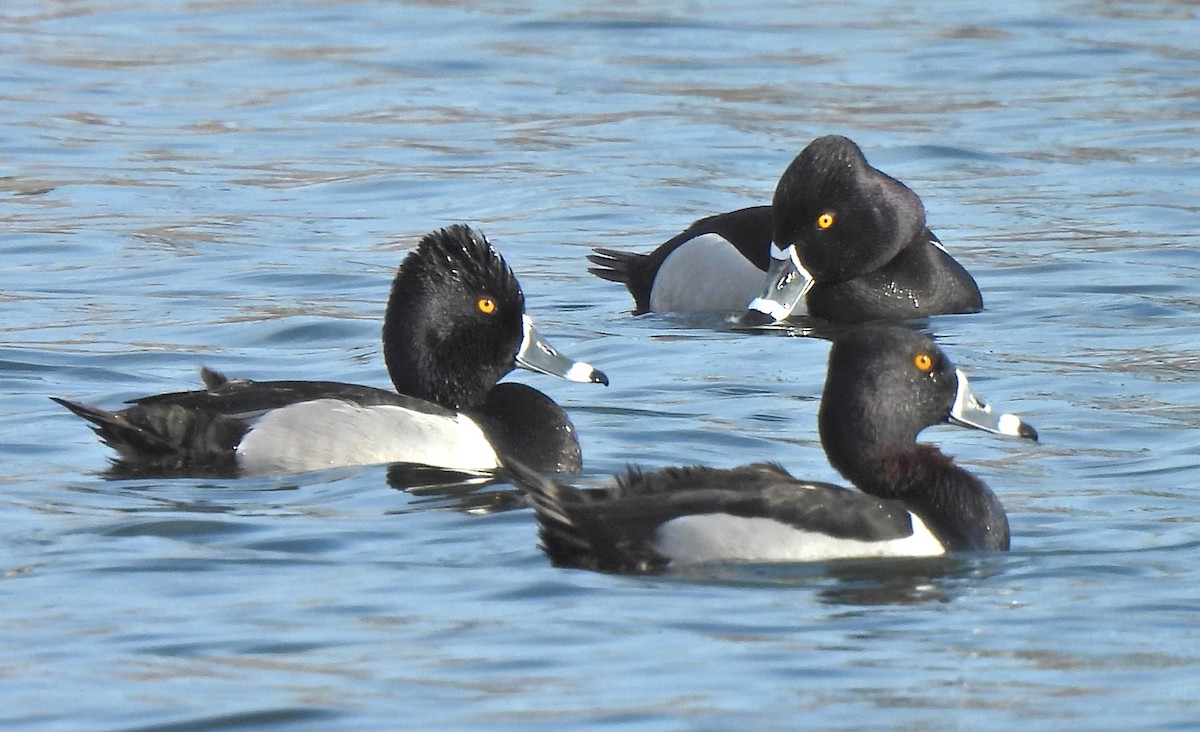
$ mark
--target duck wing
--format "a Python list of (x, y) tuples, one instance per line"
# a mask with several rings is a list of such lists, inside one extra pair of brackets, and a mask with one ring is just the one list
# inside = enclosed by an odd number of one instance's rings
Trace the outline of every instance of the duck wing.
[[(555, 565), (621, 573), (650, 574), (662, 572), (672, 564), (691, 563), (676, 536), (678, 528), (696, 520), (713, 525), (731, 519), (755, 519), (798, 536), (811, 535), (827, 542), (882, 542), (907, 539), (915, 532), (910, 514), (900, 502), (879, 499), (832, 484), (798, 480), (776, 464), (760, 463), (729, 469), (698, 467), (669, 468), (647, 473), (631, 467), (610, 489), (586, 490), (555, 482), (511, 460), (505, 460), (506, 475), (528, 495), (538, 517), (543, 549)], [(722, 540), (716, 556), (705, 556), (701, 560), (750, 561), (775, 557), (774, 549), (752, 546), (750, 542)]]

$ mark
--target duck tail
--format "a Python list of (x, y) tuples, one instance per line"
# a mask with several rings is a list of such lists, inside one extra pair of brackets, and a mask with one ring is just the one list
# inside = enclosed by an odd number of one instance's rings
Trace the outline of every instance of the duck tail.
[(606, 248), (593, 248), (595, 253), (587, 256), (588, 261), (597, 266), (587, 268), (590, 273), (605, 280), (625, 284), (629, 282), (630, 265), (647, 256), (642, 254), (627, 252)]
[(606, 513), (605, 505), (612, 497), (607, 490), (587, 490), (557, 482), (508, 457), (504, 457), (500, 476), (509, 481), (527, 496), (538, 520), (541, 548), (554, 566), (586, 569), (599, 572), (641, 574), (658, 574), (666, 569), (670, 559), (657, 553), (651, 544), (628, 532), (628, 528)]
[(171, 446), (158, 435), (151, 431), (135, 424), (122, 413), (109, 411), (57, 397), (49, 398), (88, 422), (93, 430), (105, 444), (124, 456), (142, 453), (151, 454), (169, 451)]
[(649, 296), (653, 281), (653, 269), (649, 263), (650, 255), (628, 252), (605, 248), (595, 248), (593, 254), (587, 256), (588, 261), (597, 266), (587, 268), (588, 272), (604, 280), (624, 284), (634, 298), (636, 303), (635, 316), (649, 312)]
[(556, 566), (588, 566), (588, 557), (595, 555), (595, 549), (585, 528), (571, 509), (584, 505), (583, 494), (579, 489), (566, 485), (561, 485), (514, 459), (504, 456), (501, 476), (510, 481), (528, 497), (539, 523), (539, 536), (542, 550)]
[(138, 405), (119, 411), (109, 411), (61, 398), (49, 397), (54, 401), (88, 422), (101, 441), (119, 454), (112, 467), (111, 477), (136, 477), (221, 476), (236, 475), (237, 467), (234, 449), (249, 427), (242, 421), (225, 415), (186, 408), (178, 405)]

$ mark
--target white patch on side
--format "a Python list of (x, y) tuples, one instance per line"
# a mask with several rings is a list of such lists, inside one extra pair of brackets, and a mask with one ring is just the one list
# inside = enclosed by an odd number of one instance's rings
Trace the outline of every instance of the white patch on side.
[(654, 545), (657, 551), (670, 558), (674, 565), (727, 561), (764, 562), (804, 562), (848, 558), (934, 556), (946, 553), (944, 548), (919, 518), (911, 514), (914, 531), (908, 538), (879, 541), (841, 539), (816, 532), (801, 530), (774, 519), (759, 517), (747, 518), (718, 513), (685, 516), (668, 521), (660, 527)]
[(239, 465), (246, 474), (257, 475), (307, 471), (336, 467), (397, 462), (408, 462), (463, 471), (493, 470), (500, 465), (496, 454), (479, 426), (463, 415), (447, 416), (425, 414), (396, 406), (364, 407), (333, 399), (318, 399), (270, 411), (252, 427), (236, 449)]
[(756, 267), (731, 243), (719, 235), (708, 233), (695, 237), (677, 248), (664, 260), (656, 275), (650, 296), (650, 310), (656, 312), (677, 311), (729, 310), (740, 311), (762, 290), (765, 273)]

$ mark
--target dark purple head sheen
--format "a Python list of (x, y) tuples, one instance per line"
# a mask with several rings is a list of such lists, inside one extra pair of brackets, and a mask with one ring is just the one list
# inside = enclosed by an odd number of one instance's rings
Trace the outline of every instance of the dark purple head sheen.
[(928, 426), (950, 422), (1000, 434), (1037, 440), (1037, 432), (1013, 414), (998, 414), (970, 391), (968, 381), (928, 335), (901, 327), (860, 327), (836, 339), (831, 349), (826, 383), (819, 414), (820, 439), (832, 466), (861, 490), (877, 497), (901, 500), (927, 524), (949, 550), (1008, 548), (1007, 520), (998, 499), (979, 479), (958, 466), (935, 446), (915, 443), (919, 433)]
[(1008, 436), (1037, 440), (1037, 431), (1015, 415), (996, 412), (972, 391), (969, 382), (927, 334), (897, 326), (857, 327), (836, 339), (831, 349), (826, 383), (819, 415), (819, 429), (823, 445), (832, 465), (862, 490), (883, 497), (901, 497), (907, 482), (897, 479), (900, 472), (929, 475), (952, 466), (952, 462), (934, 447), (915, 444), (919, 432), (933, 424), (950, 423)]
[(869, 165), (860, 149), (853, 141), (841, 136), (826, 136), (813, 141), (792, 162), (781, 177), (774, 194), (772, 209), (775, 220), (774, 242), (780, 248), (795, 247), (800, 261), (816, 282), (840, 282), (860, 277), (881, 267), (895, 258), (900, 251), (916, 242), (924, 244), (925, 212), (920, 198), (903, 184)]
[[(822, 443), (832, 465), (848, 479), (865, 491), (884, 497), (893, 497), (894, 487), (881, 483), (884, 457), (914, 451), (917, 434), (926, 427), (948, 421), (957, 383), (954, 367), (929, 336), (902, 328), (860, 328), (836, 340), (830, 353), (827, 377), (819, 414), (819, 427)], [(929, 365), (923, 371), (916, 362), (919, 356), (928, 357)]]

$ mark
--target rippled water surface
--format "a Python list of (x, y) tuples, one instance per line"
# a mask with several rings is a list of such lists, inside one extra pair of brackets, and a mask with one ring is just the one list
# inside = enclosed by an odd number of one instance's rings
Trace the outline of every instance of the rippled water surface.
[[(1200, 721), (1200, 415), (1200, 166), (1200, 10), (1186, 2), (620, 2), (568, 9), (555, 2), (499, 3), (15, 0), (0, 8), (0, 304), (0, 679), (4, 730), (731, 729), (1186, 729)], [(314, 378), (387, 385), (377, 337), (391, 271), (423, 232), (460, 220), (481, 226), (517, 271), (541, 330), (563, 349), (608, 371), (608, 390), (517, 374), (566, 406), (580, 432), (589, 483), (624, 466), (777, 460), (806, 477), (837, 481), (816, 440), (815, 417), (828, 345), (817, 339), (739, 334), (692, 318), (631, 316), (627, 293), (586, 273), (584, 256), (594, 245), (646, 251), (701, 215), (766, 202), (783, 167), (812, 137), (837, 132), (857, 139), (873, 162), (923, 196), (931, 226), (979, 280), (988, 310), (927, 323), (982, 393), (1040, 428), (1038, 445), (942, 427), (924, 433), (990, 483), (1009, 509), (1013, 552), (909, 563), (715, 568), (683, 577), (625, 578), (553, 569), (538, 552), (533, 517), (505, 492), (397, 491), (382, 466), (263, 480), (110, 482), (100, 476), (109, 452), (51, 394), (112, 406), (137, 395), (192, 387), (200, 363), (247, 378)]]

